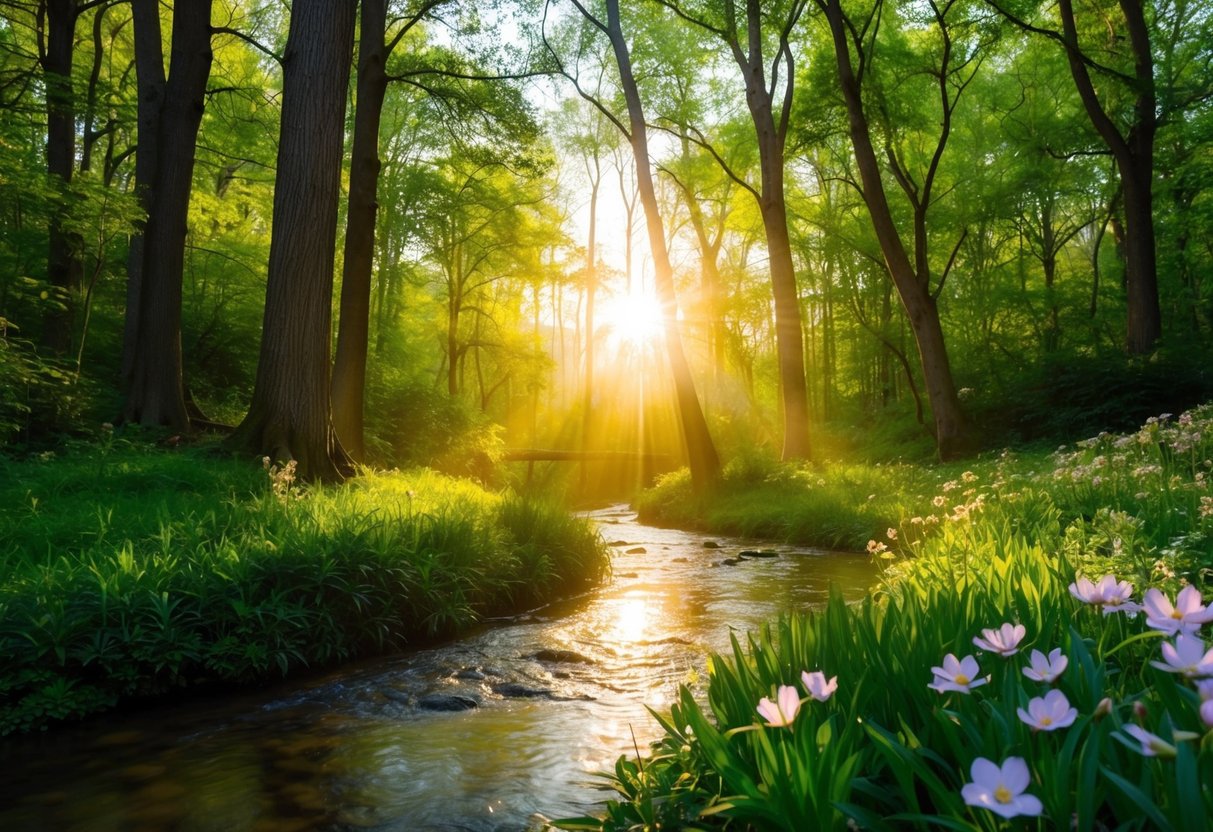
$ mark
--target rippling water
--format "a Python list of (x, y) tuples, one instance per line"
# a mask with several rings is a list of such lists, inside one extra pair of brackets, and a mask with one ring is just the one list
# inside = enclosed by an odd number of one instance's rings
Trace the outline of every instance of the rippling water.
[[(490, 626), (457, 642), (342, 670), (329, 676), (215, 704), (163, 708), (147, 715), (103, 718), (46, 737), (0, 743), (0, 830), (120, 832), (286, 832), (310, 830), (523, 830), (544, 818), (587, 813), (602, 796), (592, 775), (659, 734), (645, 707), (666, 708), (679, 685), (704, 669), (706, 653), (728, 649), (730, 630), (749, 631), (784, 610), (822, 604), (832, 582), (856, 598), (871, 585), (873, 570), (867, 557), (726, 539), (640, 525), (626, 506), (590, 513), (614, 548), (614, 579), (598, 592)], [(429, 709), (473, 703), (478, 706), (457, 712)], [(746, 548), (775, 556), (736, 558)]]

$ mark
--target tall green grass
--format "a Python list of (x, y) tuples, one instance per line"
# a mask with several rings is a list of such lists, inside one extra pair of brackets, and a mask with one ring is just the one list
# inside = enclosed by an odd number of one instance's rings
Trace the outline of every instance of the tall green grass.
[(74, 454), (69, 458), (0, 463), (0, 733), (26, 730), (109, 707), (125, 699), (208, 683), (249, 683), (453, 633), (488, 615), (527, 608), (554, 596), (582, 590), (602, 579), (609, 562), (595, 531), (557, 506), (489, 493), (470, 483), (425, 471), (368, 473), (341, 487), (298, 489), (285, 471), (268, 471), (194, 452), (151, 451), (123, 445)]
[[(794, 611), (710, 661), (706, 689), (683, 688), (669, 714), (655, 714), (665, 733), (645, 759), (622, 758), (605, 778), (615, 797), (602, 805), (602, 816), (557, 822), (566, 829), (713, 828), (773, 830), (838, 829), (1005, 829), (1008, 823), (986, 808), (967, 805), (961, 795), (975, 760), (1025, 759), (1031, 778), (1026, 791), (1042, 801), (1043, 815), (1013, 819), (1011, 828), (1205, 830), (1213, 820), (1213, 717), (1199, 708), (1213, 696), (1213, 681), (1191, 680), (1156, 668), (1166, 636), (1140, 616), (1104, 615), (1068, 590), (1079, 574), (1098, 579), (1107, 569), (1136, 583), (1135, 601), (1152, 585), (1172, 596), (1183, 582), (1205, 588), (1212, 568), (1213, 496), (1207, 474), (1213, 463), (1213, 407), (1172, 419), (1153, 419), (1133, 435), (1102, 435), (1044, 460), (1003, 457), (947, 480), (922, 507), (915, 478), (889, 480), (887, 500), (902, 504), (901, 522), (871, 547), (884, 575), (878, 592), (851, 606), (835, 593), (823, 611)], [(1034, 730), (1017, 713), (1050, 688), (1023, 675), (1029, 651), (1058, 648), (1069, 664), (1053, 685), (1079, 713), (1072, 726), (1053, 731)], [(986, 683), (966, 693), (931, 690), (932, 671), (947, 654), (976, 656)], [(782, 685), (795, 685), (805, 702), (789, 727), (771, 727), (755, 710)], [(1006, 622), (1023, 624), (1027, 635), (1014, 656), (980, 651), (972, 639)], [(824, 703), (807, 698), (799, 675), (816, 669), (837, 677), (838, 691)], [(1147, 755), (1134, 730), (1146, 730), (1166, 743), (1159, 755)]]

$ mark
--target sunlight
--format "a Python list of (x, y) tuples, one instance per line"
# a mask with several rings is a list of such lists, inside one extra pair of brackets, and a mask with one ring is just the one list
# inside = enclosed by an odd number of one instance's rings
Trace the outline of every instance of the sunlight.
[(634, 287), (631, 292), (606, 299), (595, 316), (607, 333), (608, 344), (617, 348), (639, 348), (653, 343), (664, 333), (663, 312), (659, 301), (652, 293)]

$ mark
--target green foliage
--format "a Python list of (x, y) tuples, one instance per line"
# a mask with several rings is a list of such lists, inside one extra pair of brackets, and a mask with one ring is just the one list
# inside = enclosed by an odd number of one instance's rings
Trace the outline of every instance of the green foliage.
[(2, 462), (0, 513), (0, 733), (28, 730), (109, 707), (119, 701), (207, 683), (245, 684), (459, 631), (486, 615), (530, 607), (557, 594), (580, 591), (601, 579), (608, 564), (603, 545), (589, 526), (558, 507), (489, 493), (467, 482), (425, 471), (368, 473), (344, 487), (300, 489), (285, 470), (263, 471), (193, 453), (137, 449), (124, 439), (105, 439), (98, 447), (69, 457)]
[[(1207, 586), (1212, 554), (1205, 538), (1213, 528), (1213, 498), (1208, 479), (1213, 457), (1213, 407), (1203, 407), (1179, 417), (1150, 419), (1136, 434), (1097, 436), (1039, 466), (1006, 456), (941, 486), (943, 518), (929, 524), (918, 514), (901, 523), (901, 557), (888, 552), (881, 591), (852, 606), (836, 592), (823, 610), (791, 613), (735, 646), (729, 657), (712, 656), (706, 690), (684, 688), (668, 716), (658, 716), (665, 733), (646, 760), (621, 760), (607, 779), (619, 797), (605, 804), (603, 817), (557, 822), (563, 829), (628, 829), (658, 822), (692, 828), (799, 829), (1000, 828), (998, 817), (961, 799), (974, 759), (1024, 758), (1032, 774), (1028, 792), (1042, 800), (1044, 816), (1016, 821), (1029, 827), (1205, 829), (1213, 807), (1213, 728), (1197, 713), (1202, 700), (1191, 680), (1153, 667), (1165, 634), (1147, 627), (1142, 615), (1102, 614), (1067, 588), (1081, 574), (1096, 579), (1107, 570), (1136, 581), (1137, 592), (1156, 585), (1172, 598), (1180, 579)], [(1030, 650), (1061, 650), (1069, 665), (1053, 684), (1079, 713), (1072, 726), (1052, 731), (1034, 730), (1017, 713), (1049, 688), (1021, 673)], [(790, 727), (764, 726), (755, 711), (759, 701), (815, 669), (837, 677), (838, 691), (824, 703), (806, 697)], [(947, 655), (978, 654), (982, 682), (967, 693), (930, 690), (932, 671)], [(974, 650), (972, 638), (1005, 622), (1022, 623), (1027, 635), (1014, 656)], [(1135, 725), (1162, 739), (1158, 756), (1148, 755), (1128, 730)], [(772, 476), (748, 462), (743, 476), (762, 487)]]

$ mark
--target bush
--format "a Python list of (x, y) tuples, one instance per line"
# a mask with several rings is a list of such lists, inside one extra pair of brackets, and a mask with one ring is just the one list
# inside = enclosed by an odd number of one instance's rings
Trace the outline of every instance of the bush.
[(0, 733), (36, 728), (112, 706), (122, 700), (208, 683), (245, 684), (457, 632), (487, 614), (523, 609), (561, 593), (580, 591), (600, 580), (608, 564), (606, 549), (586, 522), (571, 518), (559, 507), (491, 494), (470, 483), (425, 471), (369, 473), (342, 487), (298, 489), (285, 470), (266, 472), (192, 453), (141, 450), (121, 441), (69, 459), (2, 463), (0, 522)]

